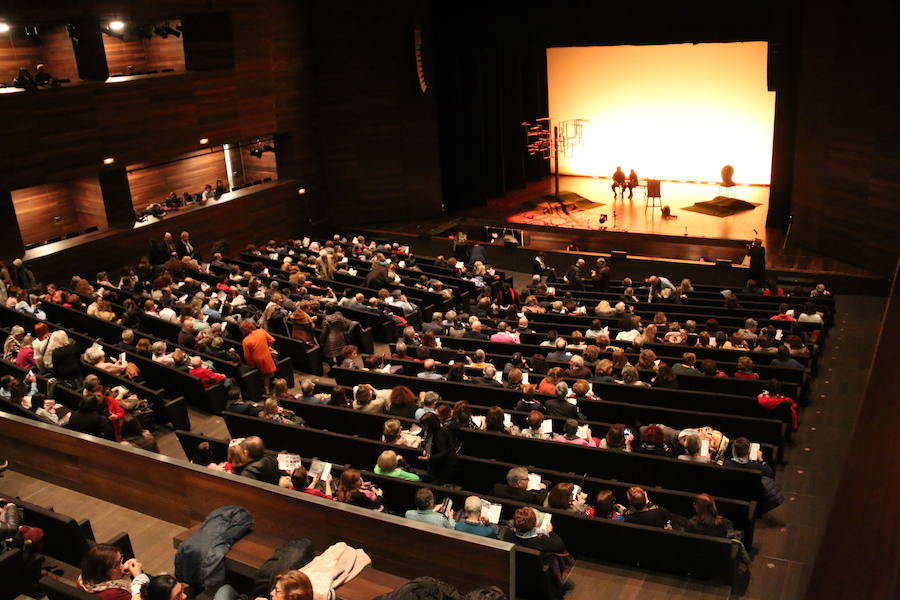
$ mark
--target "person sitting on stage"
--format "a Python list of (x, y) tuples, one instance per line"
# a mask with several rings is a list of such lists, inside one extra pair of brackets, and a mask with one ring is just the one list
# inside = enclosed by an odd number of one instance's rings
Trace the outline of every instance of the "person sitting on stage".
[(620, 195), (624, 198), (624, 193), (626, 186), (626, 177), (620, 166), (617, 166), (615, 172), (612, 177), (613, 182), (611, 188), (614, 193), (615, 198), (617, 191), (617, 187), (620, 191)]
[(628, 177), (627, 188), (629, 192), (629, 199), (633, 199), (633, 189), (639, 185), (639, 179), (634, 169), (631, 169)]

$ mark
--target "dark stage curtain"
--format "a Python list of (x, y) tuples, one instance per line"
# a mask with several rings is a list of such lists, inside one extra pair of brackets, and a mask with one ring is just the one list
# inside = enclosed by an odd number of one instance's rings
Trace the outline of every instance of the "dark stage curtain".
[(513, 31), (508, 35), (492, 26), (484, 26), (473, 35), (471, 21), (464, 25), (452, 15), (442, 15), (434, 20), (436, 25), (435, 50), (442, 180), (444, 204), (447, 210), (483, 205), (487, 198), (502, 196), (510, 190), (525, 188), (526, 182), (539, 179), (548, 173), (548, 161), (526, 155), (523, 123), (547, 116), (546, 52), (543, 46), (524, 39)]

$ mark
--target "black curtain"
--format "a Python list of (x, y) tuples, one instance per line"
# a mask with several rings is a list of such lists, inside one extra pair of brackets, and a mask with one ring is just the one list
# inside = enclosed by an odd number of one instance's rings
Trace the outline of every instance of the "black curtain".
[(488, 198), (501, 196), (547, 174), (549, 165), (539, 157), (529, 157), (526, 151), (523, 123), (547, 116), (546, 50), (543, 45), (528, 38), (518, 29), (491, 19), (475, 24), (464, 15), (447, 13), (435, 18), (435, 61), (443, 194), (445, 208), (450, 211), (471, 206), (483, 205)]

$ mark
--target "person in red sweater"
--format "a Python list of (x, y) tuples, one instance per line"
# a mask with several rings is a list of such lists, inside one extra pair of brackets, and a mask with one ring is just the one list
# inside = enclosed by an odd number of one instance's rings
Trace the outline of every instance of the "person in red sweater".
[(748, 356), (743, 356), (738, 359), (738, 369), (734, 374), (734, 378), (755, 380), (759, 379), (759, 374), (753, 371), (754, 363)]
[(779, 313), (769, 318), (771, 320), (786, 321), (793, 321), (796, 319), (787, 313), (788, 309), (788, 304), (783, 303), (779, 305)]
[(191, 368), (189, 372), (190, 375), (201, 380), (204, 388), (208, 388), (222, 381), (227, 377), (223, 374), (217, 373), (204, 366), (201, 358), (197, 356), (191, 357)]
[(148, 576), (143, 573), (141, 563), (133, 558), (123, 562), (123, 558), (120, 549), (116, 546), (105, 544), (96, 544), (85, 554), (81, 564), (81, 572), (76, 581), (77, 587), (104, 600), (130, 600), (140, 597), (140, 587), (149, 581)]
[(782, 395), (780, 383), (777, 379), (772, 379), (769, 383), (766, 390), (757, 396), (757, 400), (760, 406), (768, 410), (773, 410), (783, 403), (787, 403), (790, 407), (792, 419), (791, 431), (797, 431), (798, 427), (798, 406), (792, 398)]

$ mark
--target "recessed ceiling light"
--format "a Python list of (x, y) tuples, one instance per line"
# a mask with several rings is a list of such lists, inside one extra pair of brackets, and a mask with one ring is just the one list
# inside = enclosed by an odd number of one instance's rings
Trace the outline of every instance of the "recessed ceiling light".
[(113, 164), (115, 161), (116, 160), (112, 157), (108, 157), (103, 159), (103, 163), (107, 165)]
[(300, 195), (304, 195), (306, 192), (306, 188), (301, 188), (298, 190), (298, 194)]
[(109, 28), (114, 31), (118, 31), (122, 30), (125, 26), (124, 22), (123, 22), (119, 20), (114, 20), (109, 23)]
[(6, 23), (0, 22), (0, 33), (6, 33), (10, 30), (10, 26)]
[(203, 139), (202, 137), (199, 141), (200, 144), (207, 144), (209, 141), (209, 139), (204, 137)]

